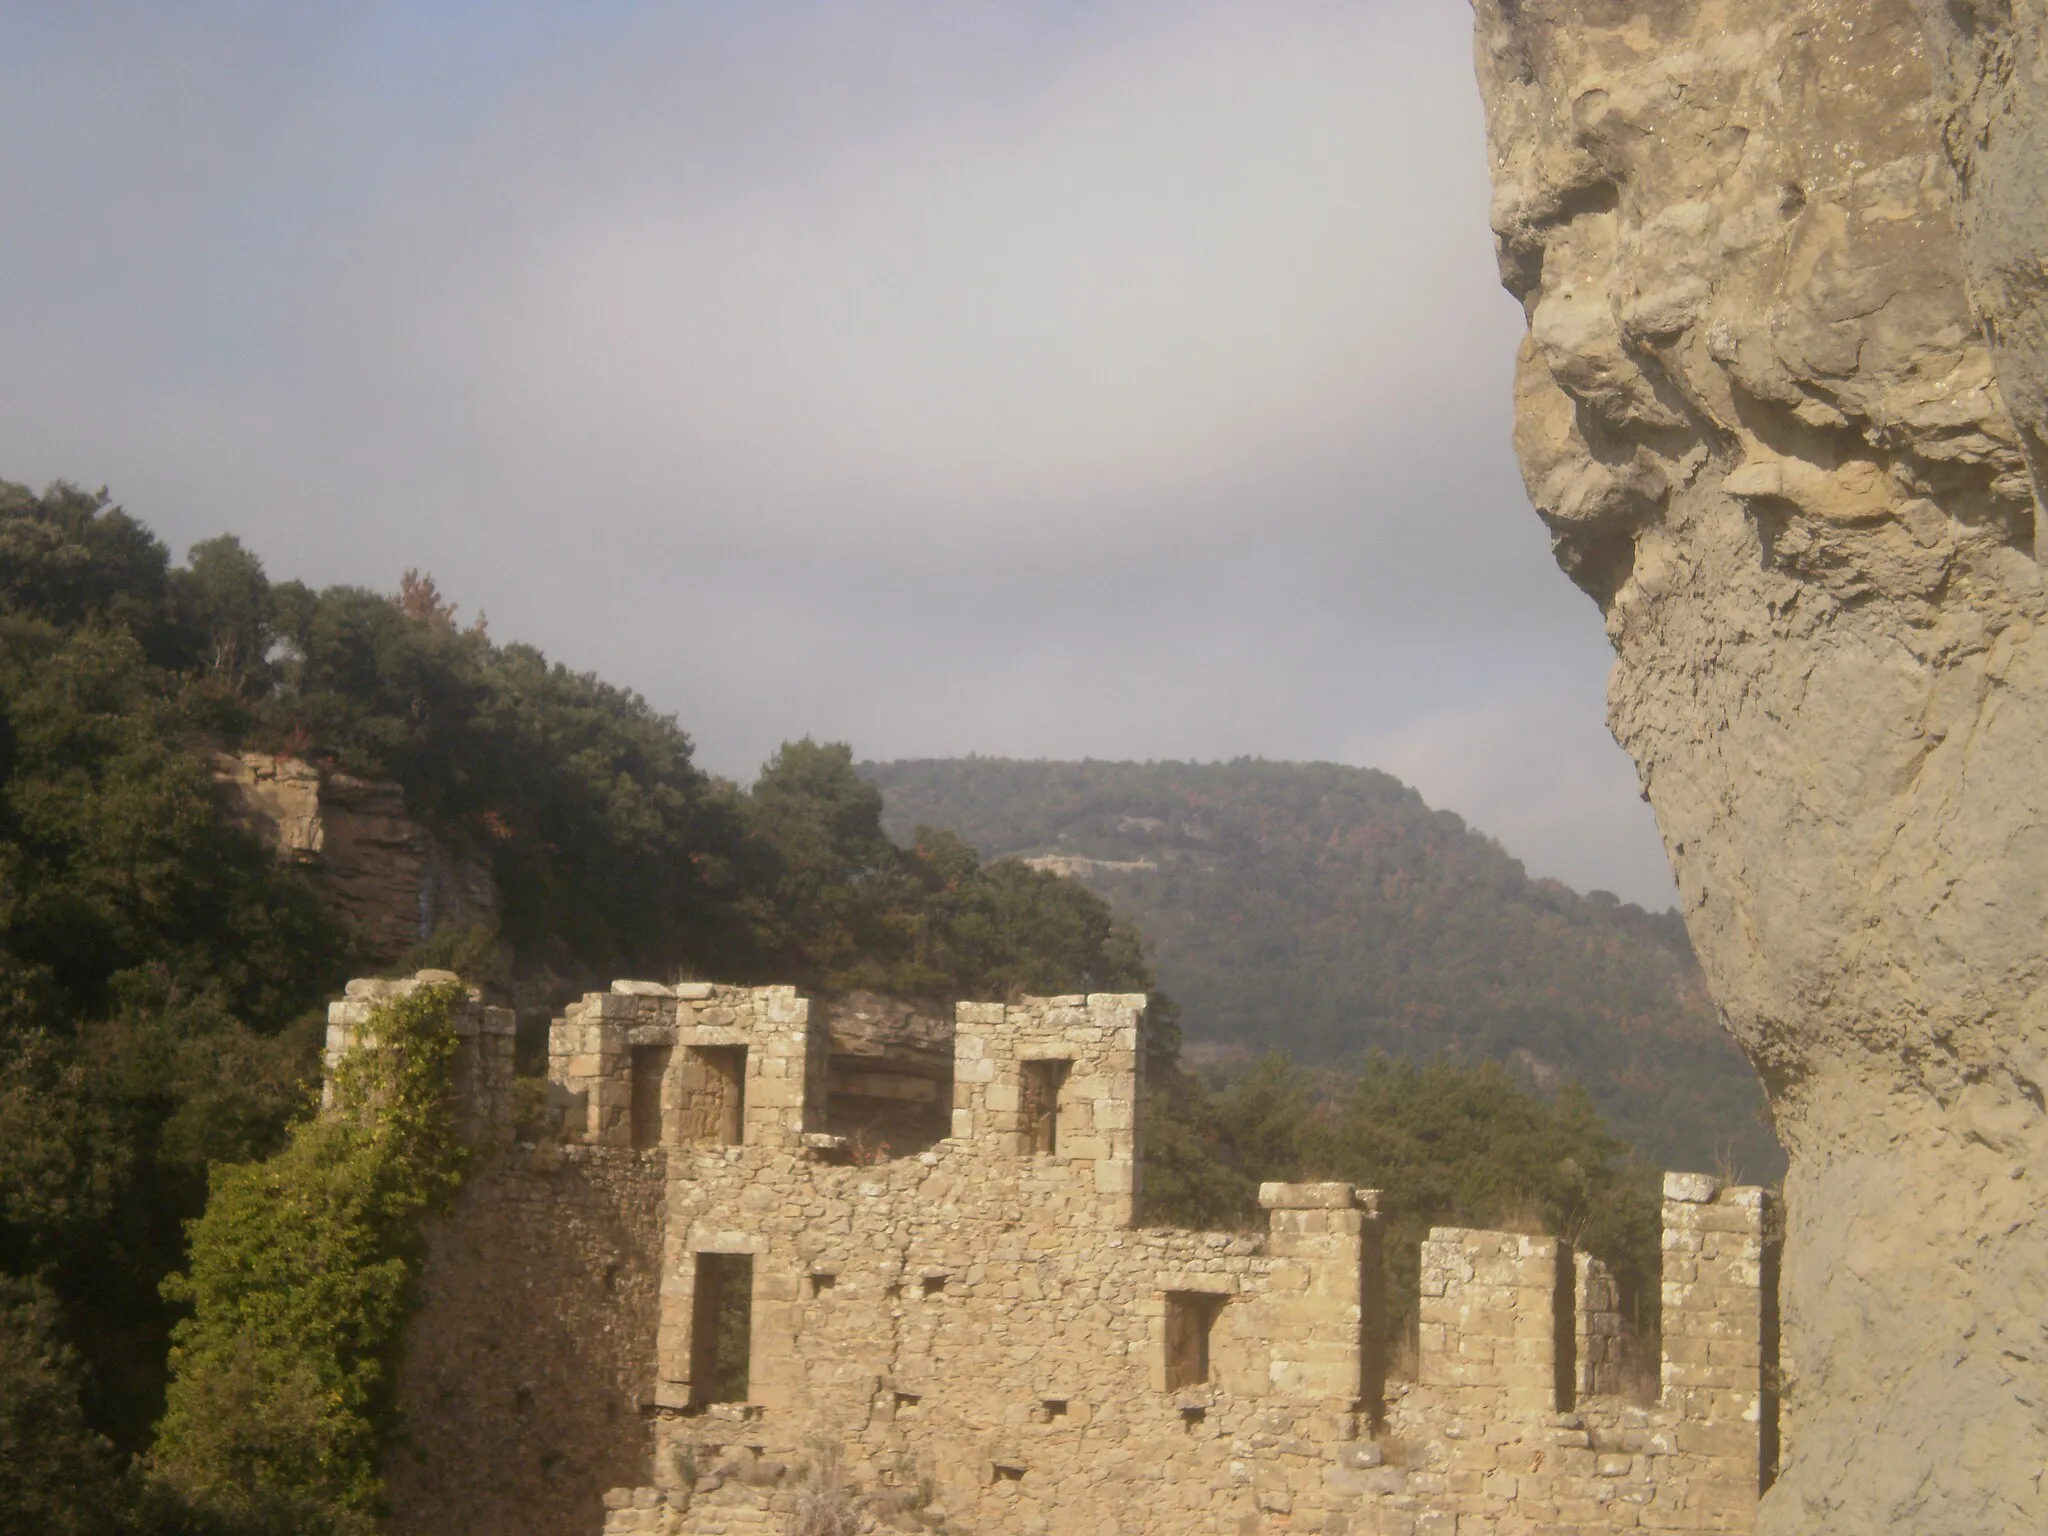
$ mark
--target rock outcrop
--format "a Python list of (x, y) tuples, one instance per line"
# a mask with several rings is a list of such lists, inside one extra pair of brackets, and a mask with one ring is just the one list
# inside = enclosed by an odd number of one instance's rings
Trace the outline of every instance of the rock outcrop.
[(324, 771), (299, 759), (263, 753), (216, 753), (215, 778), (226, 794), (230, 815), (287, 861), (303, 867), (316, 892), (356, 936), (365, 957), (388, 961), (430, 938), (441, 928), (497, 930), (500, 898), (487, 862), (457, 851), (408, 814), (401, 785)]
[(1791, 1159), (1784, 1288), (1788, 1439), (1762, 1530), (2000, 1532), (2039, 1528), (2048, 1499), (2048, 603), (2036, 546), (2044, 458), (2044, 50), (2041, 0), (1658, 0), (1475, 0), (1503, 279), (1529, 314), (1517, 378), (1517, 451), (1562, 566), (1602, 607), (1615, 651), (1609, 722), (1636, 762), (1676, 868), (1690, 932), (1728, 1023), (1764, 1076)]

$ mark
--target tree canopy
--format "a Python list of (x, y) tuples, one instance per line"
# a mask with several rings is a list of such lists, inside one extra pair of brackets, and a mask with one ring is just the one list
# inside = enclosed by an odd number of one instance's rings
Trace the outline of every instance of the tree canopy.
[[(462, 948), (560, 977), (684, 974), (954, 999), (1097, 990), (1151, 992), (1147, 1184), (1151, 1218), (1201, 1226), (1245, 1221), (1259, 1177), (1340, 1177), (1386, 1189), (1395, 1225), (1395, 1289), (1429, 1220), (1516, 1218), (1580, 1233), (1630, 1273), (1644, 1235), (1625, 1160), (1582, 1096), (1545, 1100), (1493, 1068), (1373, 1064), (1354, 1082), (1264, 1061), (1213, 1093), (1179, 1063), (1179, 1030), (1134, 927), (1099, 893), (941, 829), (950, 812), (893, 838), (881, 794), (843, 743), (789, 742), (746, 789), (702, 772), (681, 724), (633, 694), (468, 623), (429, 576), (407, 571), (394, 594), (274, 581), (231, 536), (195, 544), (184, 565), (102, 493), (0, 485), (0, 1524), (20, 1530), (253, 1533), (364, 1521), (376, 1498), (369, 1465), (413, 1238), (419, 1168), (306, 1118), (323, 1000), (368, 959), (341, 918), (229, 816), (213, 776), (219, 750), (291, 753), (333, 772), (392, 778), (436, 836), (489, 862), (503, 900), (503, 931)], [(317, 1273), (276, 1275), (291, 1297), (244, 1289), (281, 1213), (296, 1212)], [(175, 1328), (186, 1369), (166, 1419), (166, 1360)], [(162, 1478), (136, 1471), (159, 1422)], [(284, 1466), (306, 1444), (325, 1445), (323, 1470)], [(1153, 933), (1168, 954), (1191, 932), (1166, 924)]]

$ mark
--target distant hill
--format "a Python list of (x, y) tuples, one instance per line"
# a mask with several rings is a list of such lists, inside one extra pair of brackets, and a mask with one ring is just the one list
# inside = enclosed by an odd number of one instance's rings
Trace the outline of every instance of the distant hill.
[(1708, 1168), (1731, 1159), (1751, 1178), (1776, 1178), (1784, 1168), (1753, 1072), (1720, 1026), (1677, 912), (1651, 913), (1602, 891), (1584, 896), (1553, 880), (1533, 878), (1496, 842), (1385, 773), (1330, 764), (1243, 760), (1220, 764), (1019, 761), (977, 758), (863, 764), (861, 772), (883, 791), (887, 829), (904, 839), (920, 824), (953, 830), (990, 858), (1017, 855), (1086, 883), (1130, 917), (1151, 946), (1161, 987), (1180, 1004), (1189, 1042), (1285, 1051), (1304, 1063), (1351, 1064), (1373, 1049), (1406, 1058), (1498, 1059), (1542, 1089), (1564, 1078), (1582, 1082), (1615, 1129), (1663, 1165)]

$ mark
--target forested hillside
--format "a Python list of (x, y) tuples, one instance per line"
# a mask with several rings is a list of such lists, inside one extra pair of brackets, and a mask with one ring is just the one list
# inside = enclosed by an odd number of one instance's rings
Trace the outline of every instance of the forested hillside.
[[(1135, 789), (1093, 765), (914, 765), (884, 773), (905, 831), (890, 836), (881, 792), (842, 744), (787, 743), (745, 788), (703, 773), (681, 724), (624, 690), (464, 623), (430, 578), (408, 572), (393, 593), (277, 581), (232, 537), (199, 543), (181, 566), (147, 528), (96, 494), (0, 484), (0, 1530), (80, 1536), (355, 1536), (375, 1528), (390, 1395), (421, 1219), (457, 1165), (308, 1115), (323, 1003), (349, 975), (439, 962), (488, 987), (560, 988), (682, 974), (944, 1000), (1092, 990), (1149, 991), (1144, 1219), (1182, 1225), (1255, 1223), (1260, 1178), (1344, 1177), (1382, 1189), (1396, 1319), (1412, 1315), (1419, 1239), (1431, 1221), (1529, 1223), (1584, 1235), (1639, 1295), (1653, 1294), (1655, 1188), (1581, 1097), (1528, 1093), (1497, 1070), (1309, 1072), (1269, 1059), (1213, 1095), (1179, 1065), (1175, 1004), (1159, 993), (1138, 932), (1091, 888), (914, 821), (962, 825), (995, 851), (1058, 849), (1156, 866), (1097, 879), (1153, 930), (1204, 1033), (1349, 1059), (1375, 1038), (1421, 1055), (1445, 1042), (1471, 1061), (1529, 1042), (1537, 1078), (1627, 1038), (1639, 1078), (1584, 1076), (1620, 1122), (1701, 1103), (1671, 1085), (1690, 1053), (1727, 1074), (1672, 924), (1527, 883), (1505, 856), (1382, 777), (1319, 769), (1142, 770)], [(430, 933), (423, 951), (396, 956), (244, 817), (222, 763), (292, 764), (297, 780), (377, 779), (441, 846), (488, 870), (499, 926)], [(414, 1106), (419, 1150), (444, 1146), (447, 1089), (424, 1080), (362, 1101)], [(1033, 777), (1078, 780), (1057, 814), (1019, 789)], [(182, 1320), (177, 1392), (166, 1409), (170, 1341)], [(957, 806), (936, 790), (1001, 772)], [(1377, 826), (1345, 794), (1400, 807)]]
[(1732, 1157), (1750, 1177), (1775, 1178), (1783, 1167), (1753, 1072), (1719, 1026), (1679, 918), (1530, 877), (1501, 846), (1385, 773), (1342, 766), (1241, 760), (1225, 764), (1054, 762), (971, 758), (868, 764), (861, 770), (884, 791), (889, 826), (946, 825), (991, 857), (1046, 856), (1125, 912), (1147, 938), (1162, 988), (1176, 998), (1189, 1040), (1285, 1051), (1299, 1061), (1355, 1065), (1367, 1054), (1500, 1062), (1539, 1088), (1576, 1080), (1615, 1127), (1652, 1158), (1672, 1166), (1711, 1167)]
[[(206, 1206), (210, 1170), (274, 1153), (307, 1106), (324, 999), (374, 963), (345, 919), (236, 821), (214, 770), (227, 748), (393, 779), (434, 835), (487, 861), (503, 900), (503, 932), (437, 935), (434, 948), (485, 982), (537, 965), (556, 977), (696, 974), (965, 997), (1150, 986), (1135, 938), (1092, 893), (1014, 862), (988, 868), (959, 840), (936, 834), (907, 849), (883, 834), (879, 793), (856, 776), (849, 748), (802, 741), (783, 747), (748, 791), (696, 769), (689, 736), (637, 696), (462, 624), (428, 578), (409, 576), (396, 594), (275, 582), (232, 537), (200, 543), (181, 567), (148, 529), (97, 494), (0, 484), (0, 1530), (122, 1530), (120, 1453), (144, 1450), (163, 1406), (168, 1338), (180, 1308), (161, 1288), (187, 1257), (187, 1223)], [(167, 1529), (201, 1529), (158, 1509)]]

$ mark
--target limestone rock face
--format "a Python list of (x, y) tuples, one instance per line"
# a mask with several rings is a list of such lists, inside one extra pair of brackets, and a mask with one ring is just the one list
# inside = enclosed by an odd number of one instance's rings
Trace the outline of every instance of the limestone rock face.
[(2048, 1489), (2048, 631), (2036, 540), (2044, 440), (2044, 70), (2042, 0), (1475, 0), (1503, 279), (1529, 315), (1516, 381), (1518, 455), (1562, 567), (1601, 605), (1617, 658), (1608, 689), (1612, 730), (1635, 759), (1677, 872), (1690, 933), (1728, 1023), (1762, 1073), (1791, 1157), (1784, 1281), (1787, 1452), (1762, 1530), (2001, 1532), (2039, 1527)]
[(407, 813), (403, 790), (397, 783), (324, 772), (298, 759), (261, 753), (216, 753), (215, 777), (227, 796), (230, 814), (286, 860), (303, 867), (317, 892), (357, 934), (368, 957), (389, 960), (431, 937), (438, 928), (498, 927), (501, 901), (487, 862), (455, 851)]
[(828, 1068), (830, 1132), (855, 1139), (860, 1148), (885, 1149), (899, 1155), (925, 1147), (950, 1133), (955, 1025), (948, 1008), (936, 1003), (917, 1004), (857, 990), (813, 1004), (831, 1043)]

